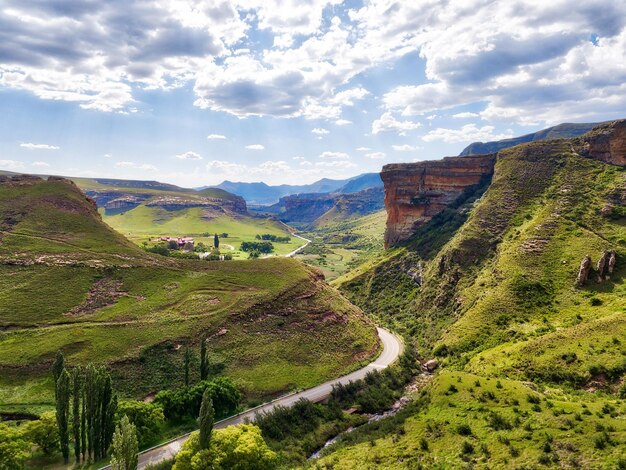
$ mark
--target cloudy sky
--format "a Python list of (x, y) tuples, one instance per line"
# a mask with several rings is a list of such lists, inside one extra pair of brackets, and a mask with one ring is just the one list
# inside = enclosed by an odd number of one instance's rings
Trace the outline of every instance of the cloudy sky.
[(626, 116), (626, 3), (621, 0), (511, 0), (491, 1), (469, 0), (371, 0), (1, 0), (0, 5), (0, 169), (72, 175), (156, 179), (186, 186), (215, 184), (225, 179), (277, 183), (303, 183), (323, 177), (341, 178), (379, 169), (384, 163), (432, 159), (455, 154), (472, 141), (487, 141), (526, 133), (560, 122), (590, 122)]

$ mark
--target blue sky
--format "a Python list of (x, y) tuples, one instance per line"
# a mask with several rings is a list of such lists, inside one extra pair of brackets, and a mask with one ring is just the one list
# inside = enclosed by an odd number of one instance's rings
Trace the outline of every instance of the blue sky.
[(385, 163), (416, 161), (457, 154), (466, 144), (528, 133), (560, 122), (587, 122), (626, 117), (626, 7), (622, 1), (552, 1), (444, 1), (236, 0), (229, 1), (151, 0), (136, 1), (60, 0), (4, 0), (0, 6), (0, 169), (81, 176), (155, 179), (185, 186), (216, 184), (225, 179), (277, 183), (305, 183), (324, 177), (342, 178), (380, 169)]

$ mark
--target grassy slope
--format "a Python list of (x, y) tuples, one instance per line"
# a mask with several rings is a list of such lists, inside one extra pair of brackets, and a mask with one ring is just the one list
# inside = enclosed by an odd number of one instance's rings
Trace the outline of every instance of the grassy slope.
[[(222, 248), (227, 248), (223, 245), (230, 245), (234, 247), (233, 256), (240, 259), (247, 258), (247, 254), (238, 250), (242, 241), (254, 241), (257, 234), (271, 234), (279, 236), (291, 236), (287, 227), (281, 223), (268, 218), (260, 218), (241, 215), (230, 215), (224, 214), (208, 220), (204, 218), (202, 208), (190, 208), (178, 210), (169, 210), (159, 207), (151, 207), (140, 205), (134, 209), (115, 215), (103, 215), (103, 220), (113, 228), (139, 244), (151, 238), (158, 236), (193, 236), (197, 241), (201, 241), (208, 245), (213, 245), (213, 237), (201, 237), (202, 233), (228, 233), (229, 237), (221, 240)], [(289, 243), (274, 243), (275, 254), (282, 255), (289, 253), (304, 244), (303, 240), (293, 237)]]
[[(0, 263), (0, 411), (39, 410), (52, 405), (52, 386), (48, 371), (56, 351), (62, 348), (69, 364), (104, 363), (110, 366), (121, 395), (138, 397), (182, 383), (183, 344), (197, 349), (201, 338), (209, 335), (209, 351), (214, 365), (239, 381), (250, 398), (275, 395), (291, 389), (307, 387), (350, 370), (376, 352), (378, 342), (374, 328), (358, 310), (321, 281), (318, 273), (291, 259), (278, 258), (251, 261), (215, 262), (175, 260), (148, 255), (103, 224), (95, 210), (76, 188), (64, 182), (43, 182), (22, 186), (0, 185), (0, 218), (4, 222), (0, 250), (3, 259), (15, 259), (15, 246), (19, 246), (21, 264)], [(124, 263), (120, 263), (117, 247), (123, 254)], [(69, 233), (65, 220), (73, 222)], [(43, 256), (49, 249), (55, 257)]]
[[(429, 227), (432, 238), (419, 233), (407, 246), (391, 251), (368, 270), (346, 279), (339, 285), (352, 300), (369, 312), (415, 336), (423, 355), (439, 354), (444, 368), (426, 392), (429, 403), (404, 423), (405, 434), (375, 440), (373, 448), (369, 443), (345, 446), (323, 462), (334, 462), (337, 469), (374, 466), (412, 468), (419, 462), (427, 466), (458, 467), (470, 462), (480, 466), (517, 468), (556, 464), (555, 454), (563, 465), (587, 468), (614, 468), (626, 441), (625, 406), (616, 396), (626, 373), (625, 321), (626, 225), (623, 208), (606, 211), (609, 202), (626, 191), (626, 170), (576, 156), (566, 140), (526, 144), (501, 152), (492, 185), (475, 206), (468, 220), (456, 231), (441, 230), (441, 221)], [(590, 254), (595, 264), (605, 248), (618, 252), (618, 267), (611, 280), (601, 284), (591, 281), (584, 287), (575, 286), (577, 268), (584, 255)], [(475, 401), (469, 389), (475, 378), (492, 385), (499, 379), (504, 388), (494, 391), (498, 400)], [(524, 381), (532, 381), (543, 400), (552, 396), (554, 408), (528, 412), (524, 397), (529, 390)], [(494, 432), (484, 425), (490, 411), (500, 411), (512, 422), (518, 413), (516, 425), (505, 432)], [(420, 287), (407, 281), (406, 271), (422, 262), (425, 283)], [(469, 438), (460, 437), (454, 428), (463, 421), (469, 424), (476, 434)], [(438, 420), (443, 428), (441, 436), (426, 433), (429, 420)], [(461, 457), (461, 444), (465, 439), (474, 445), (475, 452)], [(449, 393), (449, 382), (461, 379), (460, 393)], [(542, 451), (547, 433), (555, 439), (549, 452)], [(421, 436), (430, 442), (429, 451), (419, 450)], [(498, 442), (498, 434), (505, 434), (512, 444)], [(609, 444), (597, 443), (607, 429)], [(489, 450), (489, 458), (479, 449), (483, 443)], [(398, 307), (396, 317), (387, 305)], [(584, 404), (594, 416), (584, 415)], [(531, 431), (523, 430), (528, 420)]]

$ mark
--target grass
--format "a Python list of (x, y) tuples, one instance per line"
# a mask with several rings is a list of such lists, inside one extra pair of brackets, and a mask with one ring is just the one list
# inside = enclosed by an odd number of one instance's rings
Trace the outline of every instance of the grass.
[[(213, 233), (228, 233), (228, 238), (221, 238), (221, 249), (229, 250), (235, 259), (247, 259), (248, 254), (238, 249), (243, 241), (254, 241), (257, 234), (270, 234), (280, 236), (291, 236), (291, 241), (287, 243), (273, 243), (275, 249), (274, 254), (283, 255), (291, 252), (304, 244), (303, 240), (292, 236), (288, 227), (281, 223), (272, 219), (248, 216), (244, 215), (223, 214), (210, 218), (206, 218), (202, 208), (191, 208), (176, 210), (167, 210), (163, 208), (141, 205), (133, 209), (116, 215), (103, 215), (103, 220), (113, 228), (138, 244), (159, 236), (191, 236), (209, 246), (213, 246)], [(202, 236), (203, 233), (210, 233), (209, 237)]]
[[(142, 398), (153, 392), (182, 384), (183, 351), (188, 344), (197, 355), (201, 338), (209, 337), (208, 349), (214, 374), (224, 374), (237, 380), (249, 401), (271, 397), (293, 390), (308, 387), (350, 371), (379, 351), (375, 329), (362, 313), (320, 280), (319, 273), (294, 260), (278, 257), (248, 261), (217, 262), (175, 260), (146, 253), (105, 225), (94, 208), (75, 187), (66, 182), (33, 182), (19, 186), (0, 184), (0, 218), (5, 223), (0, 248), (4, 261), (0, 266), (0, 413), (21, 412), (38, 413), (52, 406), (52, 384), (48, 374), (55, 352), (61, 348), (68, 364), (84, 365), (90, 362), (106, 365), (111, 371), (118, 392), (124, 397)], [(72, 234), (67, 232), (62, 220), (75, 221)], [(13, 241), (20, 232), (19, 263)], [(121, 254), (114, 252), (119, 242)], [(268, 226), (258, 230), (267, 234)]]
[[(326, 451), (326, 456), (310, 467), (329, 468), (537, 468), (561, 466), (575, 468), (621, 468), (626, 465), (622, 451), (626, 438), (624, 393), (626, 377), (626, 303), (626, 263), (626, 219), (619, 203), (626, 191), (626, 169), (577, 156), (570, 141), (558, 140), (521, 145), (500, 152), (494, 176), (489, 187), (437, 216), (403, 245), (371, 259), (368, 263), (334, 281), (347, 297), (381, 322), (412, 337), (425, 360), (437, 355), (441, 368), (428, 390), (394, 418), (357, 430)], [(618, 263), (609, 280), (597, 283), (594, 272), (585, 286), (576, 285), (579, 264), (587, 253), (595, 265), (605, 249), (616, 251)], [(408, 273), (422, 272), (422, 285), (413, 281)]]

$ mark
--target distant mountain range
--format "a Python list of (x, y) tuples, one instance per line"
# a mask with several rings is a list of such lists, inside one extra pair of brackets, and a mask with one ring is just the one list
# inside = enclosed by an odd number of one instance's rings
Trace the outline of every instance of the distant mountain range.
[(586, 133), (602, 123), (563, 123), (536, 132), (517, 137), (484, 143), (482, 142), (475, 142), (466, 147), (459, 155), (464, 156), (494, 153), (500, 150), (524, 143), (545, 140), (564, 138), (564, 139), (577, 137)]
[[(224, 190), (244, 198), (249, 205), (269, 205), (277, 203), (281, 197), (288, 196), (296, 194), (325, 193), (348, 194), (371, 188), (382, 187), (383, 185), (379, 173), (366, 173), (351, 178), (340, 180), (336, 180), (325, 178), (310, 184), (304, 185), (289, 185), (285, 184), (272, 186), (262, 182), (249, 183), (225, 181), (218, 185), (212, 187)], [(205, 189), (211, 186), (206, 186), (196, 189)]]

